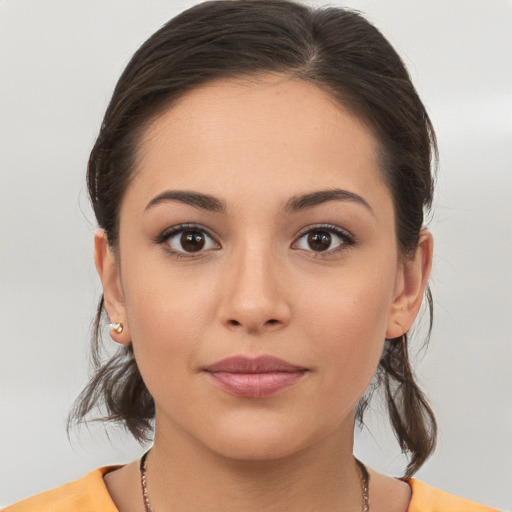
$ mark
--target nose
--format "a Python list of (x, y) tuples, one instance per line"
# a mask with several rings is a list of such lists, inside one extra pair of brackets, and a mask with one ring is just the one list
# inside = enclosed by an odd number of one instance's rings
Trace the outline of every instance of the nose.
[(238, 331), (248, 334), (260, 334), (281, 329), (289, 323), (291, 313), (289, 304), (285, 297), (286, 285), (283, 274), (276, 261), (271, 255), (256, 247), (247, 247), (232, 255), (228, 269), (222, 283), (224, 289), (221, 303), (219, 307), (219, 318), (222, 324), (230, 330)]

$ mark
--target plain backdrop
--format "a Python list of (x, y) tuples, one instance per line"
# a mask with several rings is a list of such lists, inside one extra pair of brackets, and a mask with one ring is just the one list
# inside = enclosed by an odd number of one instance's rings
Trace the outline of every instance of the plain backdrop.
[[(93, 265), (92, 244), (95, 221), (88, 203), (84, 179), (87, 159), (117, 77), (136, 48), (166, 20), (196, 2), (161, 0), (4, 0), (0, 2), (0, 230), (0, 458), (0, 504), (5, 504), (76, 478), (97, 466), (126, 462), (139, 456), (144, 449), (117, 430), (106, 436), (98, 424), (66, 438), (65, 419), (69, 407), (88, 378), (87, 348), (93, 312), (100, 289)], [(436, 127), (440, 146), (440, 171), (433, 219), (430, 223), (437, 244), (432, 280), (435, 303), (435, 326), (429, 349), (418, 362), (418, 374), (431, 399), (440, 425), (439, 448), (416, 477), (450, 492), (505, 509), (512, 509), (512, 206), (512, 2), (508, 0), (362, 0), (343, 3), (364, 12), (385, 33), (403, 57)], [(405, 463), (377, 405), (365, 428), (356, 438), (356, 452), (369, 465), (399, 476)]]

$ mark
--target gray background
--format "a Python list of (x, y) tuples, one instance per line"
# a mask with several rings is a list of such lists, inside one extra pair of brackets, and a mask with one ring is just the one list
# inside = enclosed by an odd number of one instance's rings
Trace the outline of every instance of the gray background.
[[(0, 505), (76, 478), (98, 465), (125, 462), (138, 456), (143, 449), (117, 431), (108, 439), (97, 425), (68, 440), (64, 428), (66, 411), (88, 377), (87, 348), (91, 318), (100, 289), (93, 265), (91, 240), (96, 225), (89, 207), (83, 178), (87, 159), (117, 76), (140, 43), (173, 15), (196, 2), (187, 1), (73, 0), (5, 0), (0, 3), (0, 232), (0, 457)], [(435, 326), (430, 347), (418, 366), (419, 378), (427, 389), (440, 424), (439, 448), (417, 476), (430, 484), (497, 507), (512, 509), (512, 376), (512, 205), (512, 2), (508, 0), (410, 0), (360, 1), (344, 3), (365, 12), (395, 45), (404, 58), (436, 126), (440, 144), (441, 161), (434, 218), (430, 225), (437, 243), (432, 282), (436, 305)], [(378, 406), (356, 441), (356, 452), (370, 465), (399, 476), (404, 462)]]

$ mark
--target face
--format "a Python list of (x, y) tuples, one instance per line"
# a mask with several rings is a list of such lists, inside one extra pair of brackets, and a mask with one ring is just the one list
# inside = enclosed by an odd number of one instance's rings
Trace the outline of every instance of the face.
[(110, 319), (125, 323), (125, 330), (115, 338), (122, 344), (132, 340), (138, 367), (156, 404), (157, 435), (186, 439), (229, 457), (254, 459), (284, 456), (334, 436), (346, 436), (352, 429), (355, 408), (376, 370), (385, 338), (398, 336), (408, 329), (416, 313), (424, 283), (425, 255), (405, 264), (397, 251), (393, 202), (379, 169), (377, 141), (367, 128), (316, 86), (284, 76), (250, 81), (218, 81), (191, 92), (150, 124), (141, 141), (136, 174), (124, 197), (120, 212), (119, 244), (115, 260), (97, 236), (97, 259)]

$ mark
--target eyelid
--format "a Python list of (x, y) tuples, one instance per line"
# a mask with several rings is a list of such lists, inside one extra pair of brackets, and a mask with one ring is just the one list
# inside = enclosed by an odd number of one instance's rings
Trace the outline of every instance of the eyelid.
[(356, 241), (355, 236), (348, 230), (336, 225), (332, 224), (321, 223), (319, 224), (314, 224), (306, 226), (299, 231), (295, 238), (296, 239), (300, 238), (305, 234), (317, 230), (323, 230), (332, 232), (350, 240), (354, 242)]
[(347, 230), (336, 225), (328, 224), (317, 224), (304, 227), (296, 236), (292, 244), (292, 248), (302, 237), (311, 232), (318, 231), (326, 231), (334, 234), (344, 242), (332, 249), (329, 249), (325, 251), (318, 251), (302, 249), (297, 249), (313, 253), (317, 257), (327, 256), (336, 252), (345, 250), (351, 247), (356, 241), (355, 236)]
[[(336, 252), (345, 250), (349, 248), (356, 242), (356, 238), (347, 230), (336, 225), (323, 223), (321, 224), (308, 225), (301, 229), (292, 242), (292, 247), (305, 235), (313, 231), (326, 231), (332, 233), (343, 241), (337, 247), (323, 251), (317, 251), (298, 248), (296, 249), (313, 253), (317, 257), (327, 256)], [(221, 247), (216, 236), (211, 233), (209, 229), (202, 225), (195, 223), (181, 223), (165, 229), (153, 239), (154, 244), (162, 245), (173, 236), (183, 231), (190, 230), (196, 230), (202, 232), (216, 244), (218, 249)], [(195, 253), (189, 253), (185, 251), (177, 251), (170, 247), (165, 249), (177, 256), (197, 256), (209, 250), (202, 250)]]
[[(193, 223), (181, 223), (183, 224), (178, 224), (165, 229), (153, 239), (154, 243), (158, 245), (162, 245), (175, 235), (181, 232), (189, 230), (194, 230), (202, 232), (216, 244), (219, 249), (221, 244), (218, 241), (216, 236), (212, 235), (209, 229), (199, 224)], [(207, 250), (202, 250), (195, 253), (188, 253), (185, 251), (177, 251), (170, 247), (165, 249), (177, 256), (184, 256), (189, 257), (198, 256), (202, 253), (207, 252)]]

